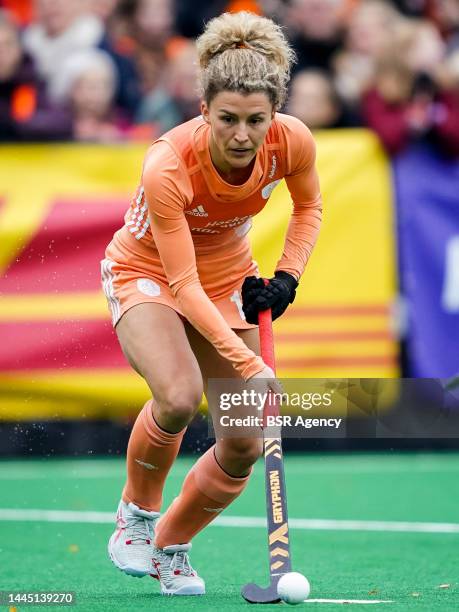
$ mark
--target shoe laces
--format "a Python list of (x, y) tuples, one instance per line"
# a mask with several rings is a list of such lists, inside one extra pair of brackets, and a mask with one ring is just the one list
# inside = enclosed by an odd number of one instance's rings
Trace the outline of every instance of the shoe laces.
[(131, 516), (125, 517), (126, 523), (126, 536), (130, 539), (132, 544), (145, 544), (146, 539), (147, 540), (153, 541), (153, 520), (138, 516), (133, 515)]
[(189, 560), (189, 555), (185, 552), (179, 551), (174, 554), (170, 564), (170, 568), (171, 572), (189, 576), (195, 575)]

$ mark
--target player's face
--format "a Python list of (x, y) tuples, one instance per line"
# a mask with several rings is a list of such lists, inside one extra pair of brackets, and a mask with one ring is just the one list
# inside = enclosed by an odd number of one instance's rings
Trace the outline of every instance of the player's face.
[(255, 156), (257, 151), (263, 142), (275, 113), (271, 102), (267, 94), (263, 92), (245, 94), (237, 92), (224, 91), (217, 94), (208, 106), (203, 100), (201, 104), (201, 111), (204, 118), (211, 126), (211, 132), (210, 149), (213, 162), (219, 170), (227, 171), (248, 166)]

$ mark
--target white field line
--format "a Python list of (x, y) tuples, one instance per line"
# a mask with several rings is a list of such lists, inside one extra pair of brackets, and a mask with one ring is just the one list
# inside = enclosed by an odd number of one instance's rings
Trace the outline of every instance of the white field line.
[[(291, 518), (289, 521), (289, 526), (294, 529), (307, 530), (365, 531), (399, 532), (432, 533), (459, 533), (459, 523), (404, 522), (398, 521), (375, 521), (353, 520), (313, 519), (299, 519)], [(218, 518), (215, 522), (218, 526), (231, 527), (266, 527), (266, 519), (259, 517), (251, 517), (223, 516)]]
[(385, 465), (382, 463), (379, 465), (358, 465), (354, 464), (350, 465), (319, 465), (309, 466), (305, 463), (303, 466), (287, 465), (285, 469), (286, 473), (307, 475), (348, 474), (352, 475), (357, 474), (403, 474), (446, 473), (455, 473), (459, 472), (459, 463), (448, 465), (425, 465), (413, 463), (414, 464), (400, 466), (394, 465)]
[[(396, 474), (451, 473), (459, 473), (459, 463), (448, 465), (431, 465), (413, 464), (401, 466), (391, 465), (350, 465), (310, 465), (306, 463), (302, 466), (286, 466), (287, 479), (289, 474), (316, 475), (331, 475), (348, 474), (352, 475), (363, 474)], [(78, 479), (114, 479), (125, 478), (125, 465), (123, 464), (118, 467), (101, 467), (97, 466), (84, 468), (79, 467), (71, 470), (54, 471), (52, 475), (53, 480), (61, 479), (66, 480), (71, 478)], [(0, 463), (0, 481), (43, 480), (50, 480), (46, 462), (41, 468), (21, 467), (3, 468)], [(183, 469), (175, 468), (170, 476), (183, 477), (189, 470), (189, 466)]]
[(306, 603), (318, 603), (341, 604), (360, 604), (365, 605), (391, 603), (395, 602), (392, 600), (363, 600), (341, 599), (308, 599), (303, 601)]
[[(459, 523), (404, 522), (394, 521), (333, 520), (327, 519), (300, 519), (290, 518), (289, 525), (292, 529), (309, 530), (356, 531), (369, 531), (411, 533), (433, 533), (454, 534), (459, 533)], [(96, 523), (109, 524), (114, 523), (115, 514), (111, 512), (59, 510), (25, 509), (0, 509), (0, 521), (13, 521), (17, 522), (28, 521), (83, 523)], [(266, 519), (262, 517), (222, 516), (215, 519), (210, 526), (241, 528), (266, 528)]]

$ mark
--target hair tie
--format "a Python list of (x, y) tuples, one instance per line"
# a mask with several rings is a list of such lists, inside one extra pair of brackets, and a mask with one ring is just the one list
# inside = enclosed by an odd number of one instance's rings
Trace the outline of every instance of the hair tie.
[(241, 49), (242, 48), (248, 48), (248, 46), (243, 42), (239, 42), (238, 44), (237, 42), (235, 48)]

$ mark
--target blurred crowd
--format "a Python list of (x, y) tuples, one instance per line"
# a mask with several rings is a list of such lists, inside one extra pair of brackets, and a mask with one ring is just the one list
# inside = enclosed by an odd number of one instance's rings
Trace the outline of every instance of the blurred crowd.
[(272, 18), (283, 26), (298, 55), (285, 111), (299, 118), (312, 129), (367, 126), (375, 131), (390, 154), (397, 154), (413, 141), (428, 141), (446, 156), (459, 156), (459, 0), (168, 0), (0, 0), (0, 141), (26, 141), (71, 140), (108, 143), (134, 139), (151, 140), (181, 122), (199, 114), (199, 97), (197, 88), (195, 40), (207, 20), (225, 11), (250, 10)]

